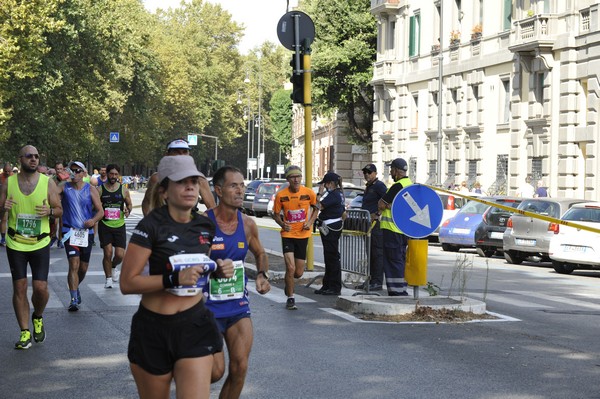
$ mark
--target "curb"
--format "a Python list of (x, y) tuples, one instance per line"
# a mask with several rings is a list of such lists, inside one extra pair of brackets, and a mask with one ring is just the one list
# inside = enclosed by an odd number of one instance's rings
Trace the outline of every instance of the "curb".
[(419, 307), (430, 307), (437, 310), (442, 309), (460, 310), (477, 314), (482, 314), (486, 313), (486, 303), (466, 297), (427, 297), (416, 299), (408, 297), (391, 297), (381, 296), (377, 297), (361, 295), (355, 296), (339, 296), (337, 302), (337, 306), (341, 309), (348, 312), (358, 314), (365, 314), (383, 316), (389, 316), (407, 314), (414, 312)]

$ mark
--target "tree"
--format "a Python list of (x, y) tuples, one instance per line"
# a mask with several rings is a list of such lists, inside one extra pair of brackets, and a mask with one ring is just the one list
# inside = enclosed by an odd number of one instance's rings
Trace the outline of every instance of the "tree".
[(272, 97), (270, 103), (270, 116), (272, 127), (272, 135), (273, 139), (280, 148), (282, 153), (286, 154), (288, 158), (291, 153), (292, 133), (292, 102), (290, 97), (291, 91), (289, 90), (280, 89), (275, 92)]
[(375, 19), (370, 13), (370, 2), (350, 0), (303, 0), (300, 7), (311, 16), (315, 25), (316, 37), (312, 46), (313, 90), (312, 101), (316, 112), (325, 114), (338, 111), (347, 115), (349, 126), (348, 137), (350, 141), (358, 143), (371, 143), (373, 107), (373, 90), (369, 83), (372, 78), (372, 65), (376, 58), (377, 29)]

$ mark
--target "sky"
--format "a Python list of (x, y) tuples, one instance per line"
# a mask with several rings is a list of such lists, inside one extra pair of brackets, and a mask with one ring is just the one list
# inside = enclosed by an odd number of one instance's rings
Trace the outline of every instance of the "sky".
[[(204, 0), (207, 2), (221, 5), (226, 10), (232, 14), (232, 19), (237, 22), (245, 26), (245, 34), (240, 43), (239, 48), (241, 53), (245, 54), (250, 50), (268, 40), (279, 45), (279, 40), (277, 36), (277, 24), (279, 20), (286, 12), (287, 0)], [(144, 6), (149, 10), (153, 12), (157, 7), (164, 9), (179, 7), (181, 0), (143, 0)], [(298, 0), (289, 0), (290, 8), (297, 5)]]

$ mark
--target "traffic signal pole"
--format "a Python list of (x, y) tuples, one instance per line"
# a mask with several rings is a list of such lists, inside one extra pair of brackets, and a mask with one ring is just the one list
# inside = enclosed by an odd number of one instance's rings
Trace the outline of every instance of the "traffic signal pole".
[[(311, 53), (310, 46), (315, 36), (314, 24), (309, 16), (299, 11), (292, 11), (282, 16), (277, 25), (277, 33), (281, 43), (290, 50), (294, 51), (290, 65), (292, 69), (292, 75), (290, 80), (293, 85), (291, 97), (293, 103), (302, 104), (304, 109), (304, 131), (305, 139), (304, 166), (305, 186), (312, 190), (312, 178), (313, 174), (312, 167), (313, 158), (312, 153), (312, 113), (311, 90)], [(314, 270), (314, 260), (313, 239), (311, 234), (308, 243), (306, 265), (307, 270)]]
[[(307, 43), (302, 54), (303, 60), (303, 86), (304, 94), (303, 98), (304, 114), (305, 149), (304, 160), (305, 158), (305, 176), (306, 186), (310, 189), (312, 189), (312, 178), (313, 174), (312, 165), (312, 113), (311, 90), (311, 61), (310, 49)], [(306, 262), (307, 270), (311, 271), (314, 270), (314, 253), (313, 240), (312, 235), (310, 236), (307, 248), (307, 258)]]

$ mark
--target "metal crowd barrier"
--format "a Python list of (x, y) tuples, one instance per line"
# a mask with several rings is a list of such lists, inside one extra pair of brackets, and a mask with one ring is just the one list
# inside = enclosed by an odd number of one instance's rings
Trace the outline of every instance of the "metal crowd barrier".
[(342, 271), (353, 273), (365, 277), (365, 289), (368, 294), (368, 290), (370, 279), (370, 272), (369, 268), (370, 258), (370, 251), (371, 231), (372, 225), (369, 211), (360, 209), (350, 209), (346, 211), (347, 216), (344, 222), (343, 228), (340, 239), (340, 245), (341, 265)]

